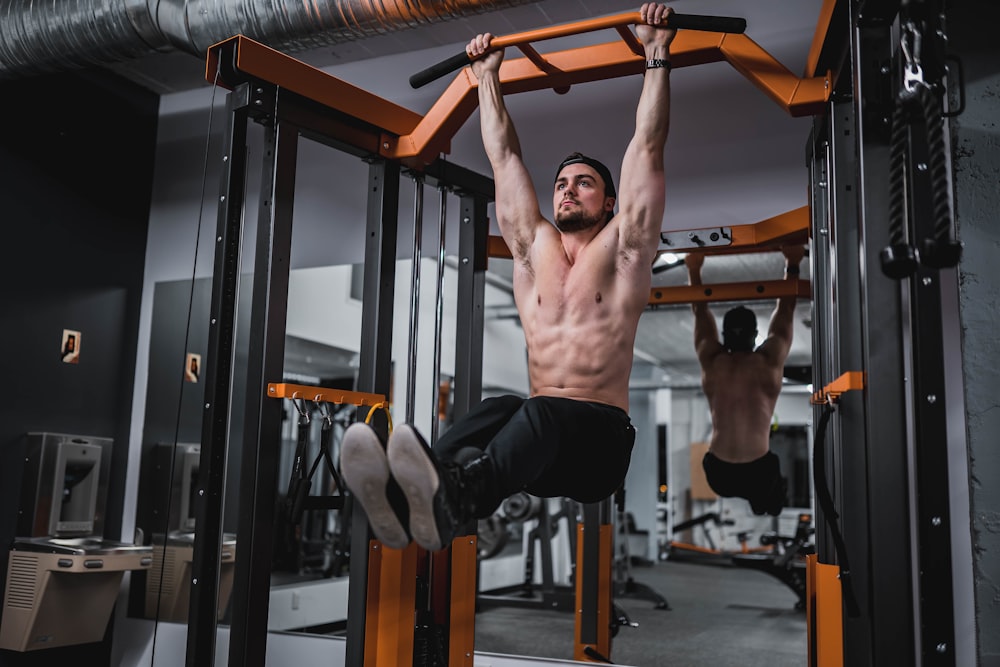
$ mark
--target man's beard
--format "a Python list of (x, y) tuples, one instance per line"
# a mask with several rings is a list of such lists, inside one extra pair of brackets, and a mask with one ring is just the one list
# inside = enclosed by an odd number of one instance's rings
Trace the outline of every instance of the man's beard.
[(604, 210), (595, 215), (588, 215), (583, 210), (578, 209), (574, 211), (563, 213), (557, 211), (555, 222), (557, 229), (561, 232), (573, 232), (585, 230), (603, 222), (606, 218), (607, 214)]

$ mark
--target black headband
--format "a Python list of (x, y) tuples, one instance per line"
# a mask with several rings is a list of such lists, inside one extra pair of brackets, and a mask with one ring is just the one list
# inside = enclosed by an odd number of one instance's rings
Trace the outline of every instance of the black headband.
[(557, 169), (556, 178), (557, 181), (561, 172), (567, 165), (582, 163), (587, 165), (594, 169), (602, 178), (605, 184), (605, 196), (616, 197), (616, 189), (609, 169), (601, 162), (577, 152), (572, 154), (562, 161)]

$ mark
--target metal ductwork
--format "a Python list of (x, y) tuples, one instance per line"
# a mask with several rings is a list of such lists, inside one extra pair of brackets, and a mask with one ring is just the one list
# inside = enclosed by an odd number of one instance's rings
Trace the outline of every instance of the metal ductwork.
[(534, 0), (99, 0), (0, 0), (0, 79), (124, 62), (159, 52), (180, 50), (204, 59), (208, 47), (239, 33), (279, 50), (292, 53), (533, 2)]

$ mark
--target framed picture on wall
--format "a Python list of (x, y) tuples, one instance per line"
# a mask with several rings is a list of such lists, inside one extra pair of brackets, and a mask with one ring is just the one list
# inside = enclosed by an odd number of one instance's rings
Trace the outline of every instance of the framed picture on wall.
[(201, 368), (201, 355), (196, 353), (187, 353), (185, 363), (185, 380), (189, 382), (196, 383), (199, 381)]
[(65, 363), (75, 364), (79, 363), (79, 359), (82, 335), (79, 331), (64, 329), (62, 334), (61, 355), (62, 361)]

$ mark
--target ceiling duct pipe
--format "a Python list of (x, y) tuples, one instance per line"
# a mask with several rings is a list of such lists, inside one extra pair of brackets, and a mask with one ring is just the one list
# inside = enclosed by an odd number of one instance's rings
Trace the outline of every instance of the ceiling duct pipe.
[(211, 45), (240, 34), (282, 51), (291, 53), (530, 3), (536, 0), (97, 0), (49, 0), (45, 2), (26, 0), (0, 0), (0, 80), (127, 61), (160, 52), (180, 50), (202, 59)]

